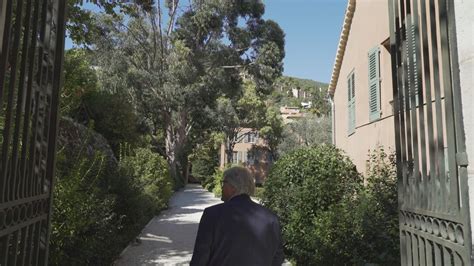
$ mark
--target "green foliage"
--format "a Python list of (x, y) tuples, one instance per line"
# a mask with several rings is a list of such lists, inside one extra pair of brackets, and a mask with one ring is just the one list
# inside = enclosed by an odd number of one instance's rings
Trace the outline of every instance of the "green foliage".
[(351, 161), (333, 146), (321, 145), (316, 147), (297, 150), (280, 158), (273, 167), (266, 181), (263, 200), (264, 204), (277, 213), (281, 220), (286, 252), (297, 264), (306, 265), (338, 265), (349, 264), (352, 260), (355, 240), (359, 238), (356, 234), (360, 231), (351, 217), (351, 202), (357, 195), (362, 186), (362, 180)]
[[(115, 196), (99, 188), (99, 184), (104, 177), (103, 167), (104, 157), (98, 153), (92, 158), (88, 158), (80, 152), (73, 157), (68, 157), (62, 150), (58, 155), (57, 160), (56, 182), (54, 191), (53, 214), (51, 229), (50, 261), (51, 265), (63, 265), (65, 261), (70, 265), (82, 265), (86, 264), (103, 265), (109, 263), (115, 255), (122, 249), (123, 242), (114, 241), (122, 225), (121, 217), (114, 211), (115, 203)], [(67, 160), (76, 160), (72, 167), (67, 166)], [(107, 244), (107, 248), (103, 247)]]
[[(276, 22), (263, 20), (264, 4), (258, 1), (191, 1), (190, 5), (185, 5), (175, 0), (169, 0), (165, 6), (161, 1), (146, 5), (134, 3), (118, 4), (129, 16), (95, 16), (95, 22), (101, 30), (94, 41), (95, 60), (100, 68), (100, 79), (103, 85), (112, 91), (120, 90), (133, 98), (132, 103), (139, 114), (146, 120), (150, 133), (165, 132), (165, 154), (177, 186), (184, 183), (188, 156), (196, 145), (197, 136), (217, 125), (210, 117), (215, 109), (217, 98), (224, 96), (237, 100), (241, 94), (242, 80), (240, 74), (244, 71), (256, 80), (255, 90), (257, 94), (266, 92), (275, 78), (281, 75), (284, 52), (284, 33)], [(163, 15), (168, 10), (168, 16)]]
[[(285, 106), (300, 107), (302, 102), (312, 101), (312, 106), (309, 111), (319, 116), (325, 115), (329, 115), (330, 111), (330, 105), (327, 100), (327, 90), (328, 84), (316, 81), (286, 76), (282, 76), (275, 82), (273, 91), (269, 99), (271, 103), (277, 106)], [(292, 89), (298, 89), (309, 94), (306, 98), (294, 98), (292, 94)]]
[(190, 160), (192, 165), (192, 176), (198, 179), (203, 187), (207, 187), (211, 183), (213, 182), (212, 176), (219, 165), (219, 153), (220, 145), (222, 142), (223, 137), (222, 134), (213, 132), (204, 140), (202, 144), (198, 145), (197, 147), (190, 156)]
[(65, 79), (63, 88), (60, 95), (60, 110), (62, 115), (73, 116), (75, 111), (80, 107), (84, 95), (91, 92), (97, 91), (98, 87), (97, 83), (98, 79), (95, 71), (88, 62), (85, 50), (77, 49), (71, 49), (66, 51), (64, 59), (64, 71)]
[(284, 126), (281, 143), (278, 146), (278, 151), (281, 156), (298, 148), (309, 147), (319, 144), (327, 144), (331, 143), (331, 119), (326, 116), (321, 116), (321, 117), (307, 113), (306, 116), (290, 123)]
[(359, 212), (363, 217), (363, 222), (362, 227), (364, 231), (363, 242), (365, 245), (363, 251), (361, 248), (361, 257), (366, 261), (383, 265), (399, 265), (400, 261), (399, 250), (399, 231), (398, 208), (397, 180), (395, 155), (392, 153), (387, 154), (381, 147), (370, 152), (367, 164), (367, 184)]
[(140, 231), (150, 219), (166, 206), (172, 192), (170, 179), (166, 162), (162, 158), (148, 150), (138, 149), (133, 157), (127, 152), (123, 152), (123, 159), (117, 168), (117, 163), (107, 144), (100, 142), (100, 138), (92, 134), (92, 130), (88, 129), (88, 141), (84, 137), (77, 139), (82, 135), (77, 133), (82, 128), (72, 123), (61, 123), (60, 133), (60, 151), (57, 157), (57, 165), (53, 205), (53, 214), (51, 226), (50, 265), (109, 265), (123, 249)]
[(246, 79), (243, 83), (243, 96), (239, 99), (235, 105), (239, 122), (238, 123), (240, 127), (255, 128), (260, 128), (265, 121), (266, 106), (262, 96), (258, 94), (256, 84), (251, 80)]
[(213, 176), (213, 186), (212, 191), (216, 197), (221, 197), (222, 193), (222, 188), (223, 174), (224, 170), (218, 169), (216, 169), (216, 171)]
[(84, 108), (78, 115), (78, 119), (87, 123), (92, 126), (95, 130), (107, 139), (115, 154), (118, 158), (120, 154), (120, 143), (127, 143), (134, 147), (138, 144), (139, 140), (138, 118), (135, 113), (133, 107), (127, 98), (123, 95), (110, 93), (102, 91), (95, 91), (84, 95), (83, 103)]
[(159, 211), (167, 206), (168, 201), (172, 194), (173, 190), (173, 182), (169, 174), (168, 166), (166, 160), (159, 155), (147, 149), (141, 148), (137, 148), (134, 156), (125, 156), (120, 162), (120, 170), (121, 174), (130, 177), (133, 181), (134, 185), (142, 189), (142, 194), (148, 197), (152, 202), (152, 206), (156, 207), (155, 211)]
[(259, 199), (262, 199), (264, 197), (265, 189), (264, 187), (256, 187), (255, 190), (255, 194), (254, 196)]
[(259, 131), (260, 135), (265, 141), (273, 158), (271, 159), (277, 159), (277, 147), (282, 140), (284, 125), (278, 109), (269, 107), (266, 112), (265, 117), (265, 124)]
[(361, 177), (356, 171), (352, 162), (337, 149), (331, 146), (320, 145), (312, 148), (303, 148), (284, 155), (274, 166), (265, 184), (263, 195), (263, 203), (276, 212), (281, 218), (286, 254), (299, 265), (362, 265), (373, 263), (380, 265), (399, 265), (397, 190), (393, 156), (385, 154), (383, 150), (377, 150), (369, 154), (367, 177), (367, 187), (363, 186)]

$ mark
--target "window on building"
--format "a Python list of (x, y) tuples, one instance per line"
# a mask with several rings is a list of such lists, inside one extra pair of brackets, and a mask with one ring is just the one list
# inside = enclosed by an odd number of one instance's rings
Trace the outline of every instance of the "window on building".
[(239, 163), (242, 162), (242, 153), (243, 152), (239, 151), (237, 153), (237, 161), (235, 162)]
[(232, 162), (235, 163), (237, 163), (238, 153), (234, 151), (233, 154)]
[(257, 137), (257, 133), (255, 132), (249, 132), (248, 135), (248, 142), (251, 143), (256, 143)]
[(380, 90), (380, 51), (379, 47), (377, 47), (368, 52), (368, 69), (369, 91), (369, 121), (375, 121), (381, 117)]
[(348, 87), (347, 86), (348, 94), (348, 135), (354, 134), (355, 130), (356, 117), (355, 110), (355, 74), (353, 70), (349, 75), (347, 79), (348, 83), (347, 81)]

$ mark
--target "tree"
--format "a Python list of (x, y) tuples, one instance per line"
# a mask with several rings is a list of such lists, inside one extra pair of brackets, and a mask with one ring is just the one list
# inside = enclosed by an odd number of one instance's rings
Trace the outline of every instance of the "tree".
[(60, 106), (61, 114), (71, 116), (73, 111), (77, 110), (81, 104), (83, 95), (98, 90), (98, 79), (95, 71), (91, 66), (87, 58), (86, 51), (79, 49), (71, 49), (65, 52), (64, 67), (64, 71), (65, 77), (63, 89), (61, 90), (60, 101)]
[(283, 137), (282, 142), (278, 145), (278, 150), (281, 155), (289, 152), (297, 148), (308, 147), (324, 143), (328, 144), (331, 143), (331, 121), (329, 117), (324, 116), (320, 117), (313, 114), (307, 114), (306, 116), (298, 120), (292, 122), (286, 125), (283, 131)]
[(354, 206), (359, 197), (359, 192), (363, 185), (362, 178), (349, 158), (332, 145), (317, 145), (317, 146), (297, 150), (281, 157), (272, 168), (266, 181), (262, 200), (265, 206), (269, 208), (279, 216), (282, 228), (282, 234), (285, 244), (285, 254), (299, 265), (361, 265), (364, 263), (357, 263), (359, 247), (362, 246), (360, 224), (359, 220), (354, 211)]
[(277, 149), (282, 140), (284, 128), (284, 125), (278, 109), (274, 108), (268, 108), (265, 117), (265, 124), (259, 131), (261, 136), (262, 136), (266, 143), (273, 160), (277, 159), (278, 155), (278, 151)]
[[(257, 93), (262, 94), (269, 90), (274, 79), (281, 74), (284, 44), (284, 33), (275, 22), (263, 20), (264, 4), (257, 1), (191, 1), (187, 7), (178, 0), (169, 0), (164, 4), (159, 1), (150, 7), (136, 4), (122, 4), (122, 8), (127, 12), (128, 16), (97, 16), (97, 40), (94, 44), (97, 62), (101, 69), (103, 84), (111, 90), (125, 90), (130, 95), (137, 110), (148, 122), (152, 137), (163, 129), (165, 140), (165, 151), (171, 173), (179, 185), (185, 181), (187, 158), (195, 143), (189, 143), (191, 137), (209, 129), (210, 121), (207, 115), (216, 105), (216, 100), (222, 96), (234, 98), (239, 94), (242, 81), (239, 73), (246, 70), (255, 82)], [(164, 23), (164, 11), (168, 11), (168, 22)]]
[(244, 89), (242, 97), (235, 100), (223, 97), (218, 100), (216, 118), (217, 116), (218, 126), (219, 130), (225, 134), (225, 150), (228, 164), (232, 163), (234, 145), (240, 141), (246, 136), (241, 133), (244, 128), (251, 128), (257, 130), (261, 128), (265, 121), (265, 113), (266, 107), (262, 96), (258, 95), (255, 83), (248, 79), (244, 81), (243, 87)]

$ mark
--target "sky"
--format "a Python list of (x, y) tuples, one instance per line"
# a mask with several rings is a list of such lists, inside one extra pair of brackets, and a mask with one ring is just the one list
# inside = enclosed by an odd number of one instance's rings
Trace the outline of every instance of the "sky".
[[(331, 75), (347, 4), (347, 0), (263, 0), (266, 8), (264, 18), (273, 20), (278, 23), (285, 33), (285, 51), (286, 55), (284, 61), (284, 75), (301, 78), (312, 79), (317, 81), (329, 83)], [(66, 40), (66, 48), (70, 48), (72, 44), (70, 40)]]
[(286, 34), (285, 43), (284, 75), (302, 78), (306, 78), (329, 83), (331, 75), (347, 4), (347, 0), (264, 0), (266, 8), (265, 13), (265, 18), (273, 20), (277, 22)]

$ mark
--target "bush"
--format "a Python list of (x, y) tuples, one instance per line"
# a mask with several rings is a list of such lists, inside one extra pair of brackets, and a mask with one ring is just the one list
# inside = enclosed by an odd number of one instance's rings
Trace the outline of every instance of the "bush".
[(358, 211), (362, 217), (362, 227), (364, 232), (362, 241), (365, 245), (361, 256), (364, 261), (386, 265), (400, 265), (399, 244), (398, 200), (397, 187), (396, 164), (394, 154), (387, 154), (381, 147), (369, 153), (369, 159), (367, 163), (367, 186)]
[(321, 145), (313, 148), (299, 149), (284, 156), (277, 161), (271, 170), (265, 184), (263, 203), (278, 214), (281, 220), (283, 237), (285, 241), (285, 250), (288, 256), (298, 264), (307, 265), (338, 265), (349, 264), (353, 263), (354, 248), (360, 237), (361, 230), (352, 216), (353, 203), (362, 187), (362, 180), (352, 162), (335, 147), (326, 145)]
[(264, 187), (256, 187), (255, 190), (255, 194), (254, 196), (259, 199), (262, 199), (264, 196), (264, 191), (265, 191)]
[(192, 167), (192, 176), (198, 179), (203, 187), (212, 192), (213, 186), (213, 175), (219, 166), (219, 152), (223, 138), (223, 134), (214, 132), (206, 136), (201, 144), (197, 145), (192, 154), (189, 156)]
[(273, 167), (265, 184), (263, 195), (263, 203), (280, 215), (286, 254), (299, 265), (362, 265), (366, 264), (399, 265), (399, 240), (396, 171), (393, 155), (387, 155), (382, 148), (371, 152), (368, 160), (366, 177), (367, 185), (363, 187), (361, 178), (348, 158), (334, 147), (325, 145), (294, 151), (281, 158)]
[(104, 139), (92, 131), (79, 125), (62, 120), (58, 144), (60, 148), (57, 157), (53, 209), (53, 215), (51, 225), (50, 265), (110, 265), (130, 241), (136, 237), (149, 220), (167, 205), (168, 200), (172, 193), (171, 179), (169, 175), (166, 161), (156, 154), (147, 149), (141, 149), (135, 150), (135, 156), (125, 156), (118, 166), (115, 157)]
[(216, 171), (213, 176), (213, 187), (212, 191), (216, 197), (221, 197), (222, 193), (222, 188), (223, 174), (224, 170), (218, 169), (216, 169)]
[(123, 248), (123, 243), (116, 241), (119, 230), (122, 226), (120, 216), (114, 211), (115, 203), (115, 195), (105, 193), (97, 186), (103, 177), (103, 166), (104, 156), (98, 153), (92, 158), (88, 158), (80, 153), (75, 159), (76, 163), (70, 168), (65, 166), (64, 161), (73, 159), (65, 156), (64, 152), (59, 152), (57, 160), (56, 182), (54, 192), (50, 253), (50, 265), (64, 265), (65, 261), (69, 265), (104, 265), (110, 263), (115, 255)]
[(143, 194), (148, 197), (152, 204), (152, 206), (155, 206), (157, 211), (167, 207), (168, 201), (173, 192), (173, 182), (168, 169), (168, 165), (165, 159), (158, 154), (154, 153), (150, 150), (145, 148), (137, 148), (134, 156), (126, 156), (119, 162), (121, 174), (122, 175), (130, 177), (134, 187), (141, 189)]

